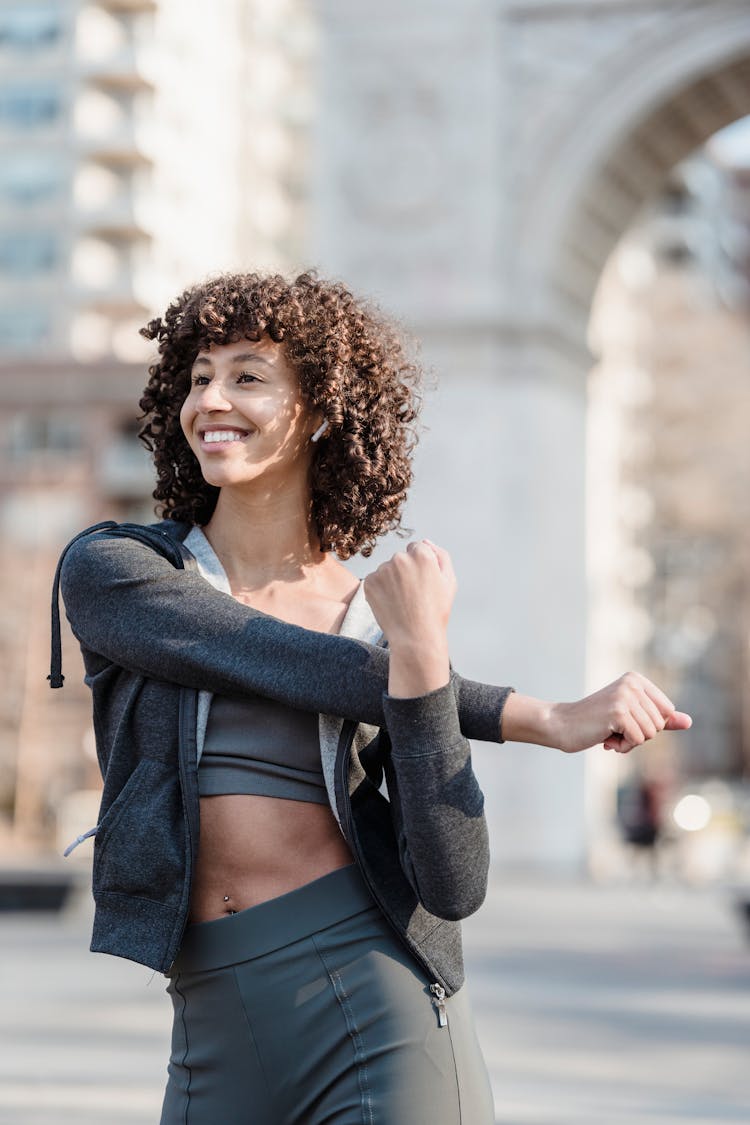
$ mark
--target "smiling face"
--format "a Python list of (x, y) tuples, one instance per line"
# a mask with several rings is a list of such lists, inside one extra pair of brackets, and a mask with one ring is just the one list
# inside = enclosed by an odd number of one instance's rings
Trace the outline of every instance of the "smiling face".
[(306, 483), (310, 464), (315, 448), (309, 440), (321, 419), (308, 410), (302, 398), (297, 375), (286, 359), (282, 345), (265, 336), (259, 341), (244, 339), (225, 345), (213, 345), (197, 354), (191, 370), (191, 386), (180, 412), (182, 430), (199, 463), (204, 478), (209, 484), (219, 487), (251, 485), (261, 481), (278, 486)]

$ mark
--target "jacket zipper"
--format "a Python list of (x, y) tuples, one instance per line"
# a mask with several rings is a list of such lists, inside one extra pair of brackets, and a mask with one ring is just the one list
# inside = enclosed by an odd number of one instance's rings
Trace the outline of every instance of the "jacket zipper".
[[(349, 797), (347, 769), (350, 752), (356, 729), (356, 724), (352, 723), (350, 733), (347, 737), (345, 746), (339, 746), (339, 758), (337, 764), (342, 797), (344, 804), (344, 819), (347, 840), (353, 848), (358, 862), (359, 873), (382, 914), (400, 942), (419, 963), (427, 975), (431, 976), (434, 971), (407, 940), (390, 916), (368, 876), (365, 866), (362, 862), (358, 841), (352, 827), (351, 802)], [(438, 1026), (442, 1028), (448, 1025), (447, 1009), (445, 1004), (446, 992), (443, 981), (434, 981), (429, 986), (438, 1015)]]
[(439, 1027), (446, 1027), (448, 1024), (447, 1012), (445, 1002), (446, 995), (445, 990), (439, 983), (435, 982), (430, 985), (430, 992), (433, 994), (435, 1006), (438, 1013), (438, 1023)]
[(171, 971), (187, 925), (193, 874), (197, 860), (198, 823), (195, 816), (196, 808), (188, 787), (187, 760), (190, 738), (195, 735), (196, 705), (197, 692), (193, 689), (182, 687), (180, 691), (178, 733), (178, 767), (185, 813), (186, 839), (186, 849), (189, 862), (189, 869), (187, 875), (187, 895), (178, 939), (173, 956), (166, 973)]

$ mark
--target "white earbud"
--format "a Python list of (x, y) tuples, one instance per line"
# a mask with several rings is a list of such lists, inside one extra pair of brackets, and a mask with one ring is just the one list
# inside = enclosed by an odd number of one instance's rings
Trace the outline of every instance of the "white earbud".
[(325, 431), (329, 425), (328, 421), (324, 420), (322, 424), (318, 428), (311, 436), (310, 441), (316, 443)]

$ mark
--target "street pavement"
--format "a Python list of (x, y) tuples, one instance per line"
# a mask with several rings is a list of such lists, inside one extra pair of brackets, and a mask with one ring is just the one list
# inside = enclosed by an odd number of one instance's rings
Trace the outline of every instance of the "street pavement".
[[(723, 1122), (750, 1122), (750, 950), (727, 890), (639, 882), (603, 887), (580, 881), (495, 876), (487, 904), (465, 926), (469, 990), (495, 1093), (497, 1122), (503, 1125), (716, 1125)], [(81, 894), (63, 915), (0, 914), (0, 1125), (157, 1125), (169, 1046), (170, 1006), (161, 976), (126, 961), (88, 953), (89, 896)]]

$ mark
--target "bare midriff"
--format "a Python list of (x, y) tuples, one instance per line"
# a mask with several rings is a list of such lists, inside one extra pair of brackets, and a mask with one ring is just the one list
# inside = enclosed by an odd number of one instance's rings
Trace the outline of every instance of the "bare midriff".
[[(251, 907), (298, 888), (355, 861), (329, 805), (260, 795), (229, 794), (200, 797), (200, 844), (191, 897), (190, 922), (210, 921)], [(324, 590), (307, 593), (302, 585), (270, 587), (247, 592), (232, 581), (232, 592), (238, 600), (294, 624), (324, 632), (337, 633), (360, 582), (336, 562), (330, 570), (332, 576)]]
[(190, 922), (203, 922), (240, 911), (288, 892), (353, 862), (353, 857), (328, 805), (256, 795), (230, 794), (200, 798), (200, 847), (192, 894)]

